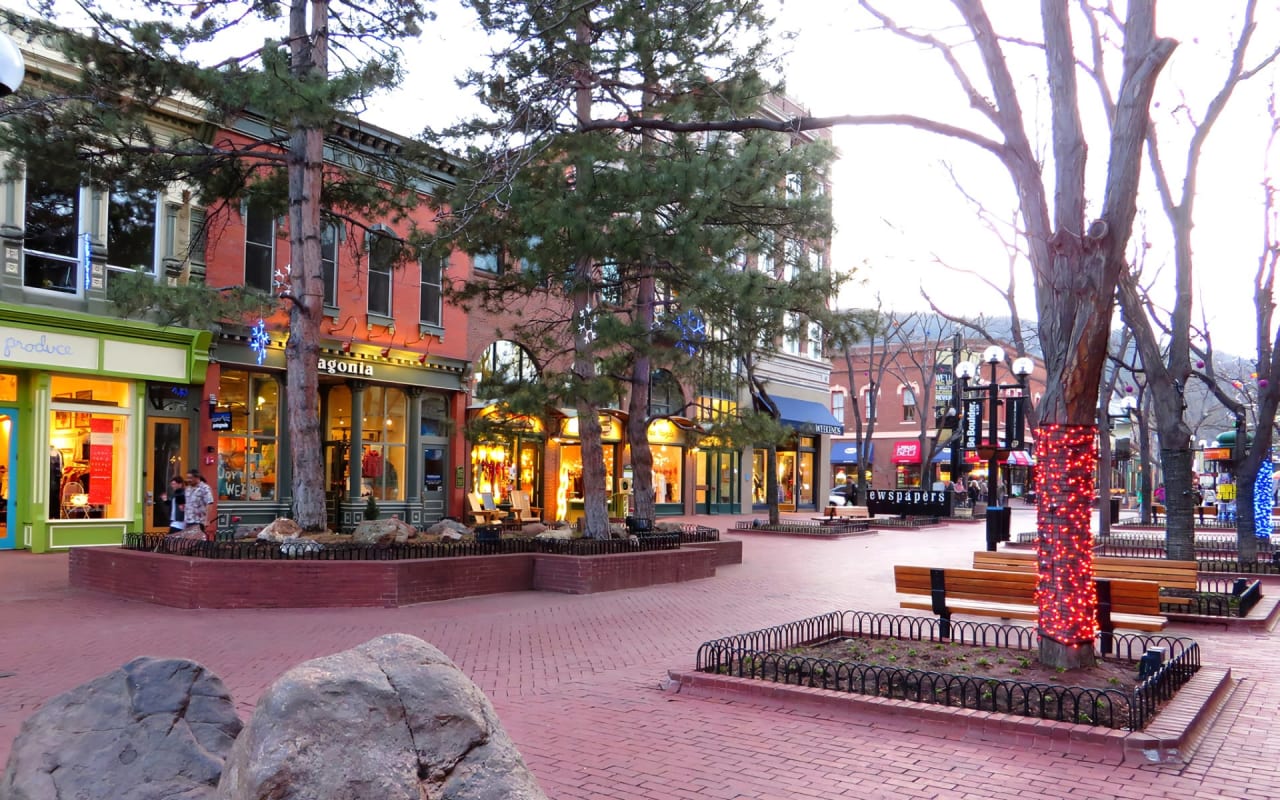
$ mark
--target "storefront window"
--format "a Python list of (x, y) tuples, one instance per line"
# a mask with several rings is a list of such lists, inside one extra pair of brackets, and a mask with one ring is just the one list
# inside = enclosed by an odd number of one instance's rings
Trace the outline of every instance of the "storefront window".
[(220, 428), (218, 439), (217, 493), (220, 500), (276, 500), (277, 448), (279, 409), (279, 387), (273, 376), (228, 370), (221, 374), (215, 423)]
[(55, 376), (52, 381), (52, 394), (50, 429), (50, 484), (49, 519), (83, 519), (126, 518), (129, 512), (126, 503), (132, 471), (129, 452), (131, 407), (131, 383)]
[[(562, 445), (561, 452), (557, 504), (558, 516), (572, 521), (582, 516), (584, 512), (583, 487), (583, 467), (581, 445)], [(615, 502), (615, 469), (618, 444), (604, 443), (603, 448), (605, 475), (605, 488), (611, 503)]]
[(403, 500), (405, 495), (403, 480), (405, 473), (406, 413), (406, 397), (402, 390), (381, 386), (371, 386), (364, 391), (363, 406), (363, 439), (360, 457), (362, 483), (360, 495), (373, 497), (378, 500)]
[(17, 401), (17, 376), (13, 374), (8, 374), (0, 373), (0, 402), (7, 402), (12, 403)]
[(683, 501), (682, 489), (683, 483), (684, 449), (680, 444), (682, 436), (679, 430), (670, 420), (660, 419), (650, 423), (647, 434), (653, 461), (653, 484), (656, 504), (677, 504)]

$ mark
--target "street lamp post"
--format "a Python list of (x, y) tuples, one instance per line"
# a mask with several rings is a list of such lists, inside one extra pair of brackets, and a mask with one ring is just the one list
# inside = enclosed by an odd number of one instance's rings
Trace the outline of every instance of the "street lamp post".
[(961, 437), (962, 401), (962, 380), (959, 375), (960, 355), (963, 343), (962, 334), (958, 331), (953, 334), (952, 349), (952, 381), (950, 403), (955, 426), (950, 441), (950, 480), (953, 485), (958, 481), (961, 465), (961, 454), (960, 441)]
[[(964, 401), (964, 437), (966, 448), (971, 447), (988, 450), (988, 473), (986, 542), (988, 551), (994, 551), (998, 542), (1009, 539), (1009, 510), (1000, 504), (999, 491), (1000, 472), (999, 463), (1002, 450), (1021, 446), (1023, 424), (1022, 410), (1026, 401), (1028, 379), (1034, 367), (1031, 359), (1025, 357), (1014, 359), (1012, 371), (1017, 380), (1016, 384), (1002, 385), (997, 382), (997, 365), (1004, 361), (1005, 355), (1003, 348), (993, 344), (982, 353), (982, 361), (990, 366), (990, 378), (988, 384), (971, 392), (962, 391)], [(1008, 448), (1001, 448), (998, 435), (1000, 392), (1005, 389), (1017, 389), (1019, 395), (1009, 398), (1010, 403), (1006, 415), (1006, 423), (1009, 433)], [(976, 376), (976, 370), (970, 362), (956, 367), (961, 380), (962, 390), (967, 390), (969, 380)], [(983, 441), (980, 421), (984, 400), (987, 405), (988, 422), (985, 442)]]

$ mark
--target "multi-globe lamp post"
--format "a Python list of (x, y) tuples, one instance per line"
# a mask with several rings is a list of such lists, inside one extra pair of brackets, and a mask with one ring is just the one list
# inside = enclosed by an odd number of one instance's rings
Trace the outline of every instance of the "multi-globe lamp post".
[[(1005, 350), (996, 344), (983, 351), (982, 362), (990, 366), (990, 377), (986, 385), (970, 389), (969, 381), (978, 377), (978, 368), (970, 361), (956, 363), (955, 370), (963, 412), (962, 437), (965, 450), (976, 449), (986, 454), (988, 464), (987, 485), (986, 542), (988, 551), (994, 551), (998, 542), (1009, 538), (1009, 511), (999, 503), (1000, 453), (1022, 448), (1025, 424), (1024, 414), (1028, 380), (1035, 363), (1028, 357), (1019, 357), (1010, 366), (1018, 383), (1001, 385), (997, 380), (996, 367), (1005, 360)], [(1005, 446), (1001, 447), (998, 434), (1000, 396), (1002, 391), (1009, 391), (1005, 418), (1006, 436)], [(984, 440), (982, 423), (984, 412), (987, 418), (986, 435)]]

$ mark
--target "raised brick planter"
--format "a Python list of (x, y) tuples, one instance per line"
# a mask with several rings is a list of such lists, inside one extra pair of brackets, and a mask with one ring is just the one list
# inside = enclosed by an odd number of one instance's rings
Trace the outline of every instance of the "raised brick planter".
[(535, 589), (580, 594), (713, 577), (720, 553), (732, 554), (732, 548), (692, 546), (678, 550), (595, 556), (523, 554), (392, 561), (226, 560), (193, 558), (111, 548), (77, 548), (70, 551), (69, 585), (142, 601), (182, 608), (391, 607), (462, 597)]

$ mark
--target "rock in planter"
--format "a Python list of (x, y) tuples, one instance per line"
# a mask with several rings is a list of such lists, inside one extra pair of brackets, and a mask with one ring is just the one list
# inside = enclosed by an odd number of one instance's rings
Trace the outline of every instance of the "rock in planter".
[(303, 533), (301, 526), (294, 520), (286, 518), (279, 518), (270, 523), (257, 533), (257, 540), (279, 542), (300, 537)]
[(268, 798), (275, 800), (309, 800), (327, 798), (383, 800), (498, 800), (546, 800), (483, 694), (440, 650), (408, 634), (390, 634), (338, 654), (305, 662), (283, 674), (263, 695), (248, 726), (237, 740), (218, 789), (219, 799)]
[(357, 524), (352, 534), (353, 542), (359, 544), (377, 544), (382, 545), (394, 543), (403, 543), (416, 533), (416, 528), (393, 516), (387, 519), (366, 520)]
[(461, 535), (470, 533), (471, 529), (464, 524), (458, 521), (449, 519), (444, 519), (430, 526), (426, 531), (428, 534), (441, 535), (448, 533), (455, 533)]
[(0, 796), (9, 800), (50, 800), (55, 797), (82, 800), (166, 800), (170, 797), (197, 800), (214, 797), (226, 757), (243, 725), (221, 680), (198, 664), (187, 660), (139, 657), (117, 670), (51, 699), (23, 724), (13, 746), (0, 787)]

